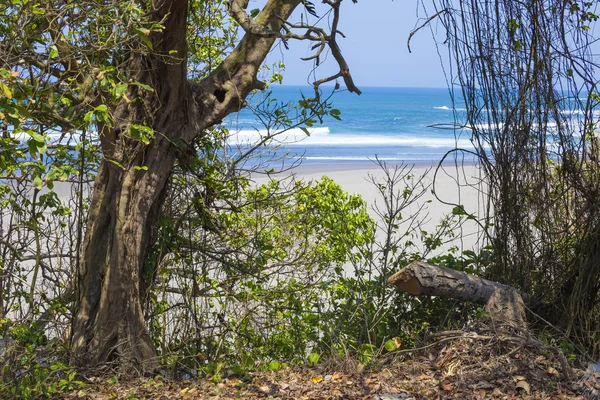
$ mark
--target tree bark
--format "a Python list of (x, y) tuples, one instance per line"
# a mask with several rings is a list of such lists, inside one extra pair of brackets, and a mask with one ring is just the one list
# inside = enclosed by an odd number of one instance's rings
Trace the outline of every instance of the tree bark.
[[(132, 54), (124, 69), (132, 80), (151, 86), (155, 91), (146, 91), (130, 85), (128, 96), (133, 102), (122, 101), (113, 112), (113, 125), (100, 131), (103, 153), (103, 159), (96, 177), (78, 276), (78, 299), (77, 310), (73, 321), (72, 354), (74, 364), (83, 367), (93, 367), (100, 364), (113, 363), (125, 370), (137, 369), (146, 372), (154, 370), (158, 364), (157, 353), (146, 328), (142, 309), (143, 267), (158, 229), (158, 218), (168, 180), (172, 172), (176, 157), (173, 140), (189, 140), (194, 135), (193, 110), (188, 93), (185, 58), (164, 60), (169, 50), (176, 50), (178, 54), (186, 55), (187, 1), (162, 2), (156, 9), (156, 21), (166, 16), (164, 34), (154, 37), (156, 55)], [(151, 126), (157, 136), (148, 145), (127, 136), (131, 124)]]
[(511, 287), (500, 283), (491, 281), (459, 271), (454, 270), (420, 261), (412, 263), (389, 278), (388, 282), (400, 290), (412, 295), (419, 295), (440, 296), (486, 304), (486, 310), (492, 318), (499, 319), (526, 329), (525, 307), (522, 296), (528, 297)]
[[(144, 266), (158, 229), (158, 220), (168, 182), (180, 149), (188, 150), (195, 137), (230, 113), (243, 108), (245, 97), (254, 89), (262, 87), (255, 76), (276, 38), (246, 34), (234, 51), (209, 77), (198, 83), (187, 82), (187, 0), (153, 0), (153, 18), (164, 25), (163, 32), (150, 34), (154, 50), (148, 54), (131, 54), (125, 69), (130, 79), (151, 86), (154, 91), (145, 91), (132, 84), (127, 91), (129, 101), (123, 101), (114, 109), (112, 126), (101, 130), (100, 137), (104, 156), (95, 181), (78, 275), (76, 310), (72, 324), (72, 364), (81, 367), (96, 367), (107, 363), (126, 371), (153, 372), (158, 366), (157, 352), (145, 324), (142, 307), (143, 292), (149, 284), (149, 277), (144, 274)], [(274, 32), (280, 32), (283, 21), (288, 19), (301, 0), (269, 0), (256, 21)], [(153, 127), (156, 136), (148, 145), (126, 136), (131, 123)]]

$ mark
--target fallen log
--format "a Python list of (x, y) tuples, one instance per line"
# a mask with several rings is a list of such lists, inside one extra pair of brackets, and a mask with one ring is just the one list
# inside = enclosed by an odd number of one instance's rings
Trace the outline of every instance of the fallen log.
[(524, 299), (527, 295), (510, 286), (488, 280), (462, 272), (420, 261), (415, 261), (389, 278), (388, 282), (400, 290), (412, 295), (424, 295), (445, 297), (481, 303), (485, 304), (485, 310), (491, 317), (517, 326), (526, 329), (526, 320)]

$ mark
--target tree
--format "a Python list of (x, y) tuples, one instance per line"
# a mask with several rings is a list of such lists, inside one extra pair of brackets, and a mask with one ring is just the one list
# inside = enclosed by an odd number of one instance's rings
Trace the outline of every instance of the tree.
[(519, 2), (504, 0), (477, 1), (463, 0), (459, 1), (441, 0), (434, 2), (437, 12), (427, 23), (438, 18), (446, 29), (451, 80), (456, 86), (453, 90), (458, 109), (466, 110), (456, 115), (460, 125), (468, 128), (477, 158), (486, 174), (486, 190), (490, 204), (483, 219), (493, 250), (493, 261), (486, 273), (492, 279), (514, 286), (537, 299), (535, 311), (563, 331), (568, 338), (595, 357), (600, 354), (598, 346), (600, 291), (600, 234), (598, 198), (600, 183), (599, 177), (598, 94), (598, 60), (594, 53), (597, 2), (539, 0)]
[[(75, 313), (72, 323), (72, 360), (75, 365), (88, 367), (111, 362), (125, 369), (136, 367), (151, 371), (157, 364), (157, 353), (145, 325), (141, 298), (152, 281), (152, 272), (145, 269), (150, 248), (156, 239), (158, 220), (175, 163), (184, 165), (197, 155), (198, 140), (204, 137), (229, 114), (245, 106), (245, 98), (254, 90), (266, 88), (256, 75), (276, 40), (308, 40), (316, 43), (314, 59), (318, 65), (321, 52), (328, 48), (340, 67), (339, 73), (315, 82), (315, 98), (305, 101), (306, 108), (319, 111), (319, 84), (342, 78), (350, 91), (358, 93), (337, 42), (340, 0), (325, 0), (332, 17), (329, 31), (307, 23), (309, 15), (316, 15), (311, 2), (299, 0), (269, 0), (261, 10), (246, 11), (247, 1), (154, 0), (145, 2), (87, 1), (30, 2), (18, 0), (3, 4), (0, 22), (0, 87), (3, 93), (0, 108), (4, 132), (3, 149), (17, 155), (19, 134), (28, 145), (28, 154), (19, 153), (28, 161), (17, 166), (11, 157), (2, 160), (1, 169), (9, 175), (20, 169), (37, 189), (73, 171), (44, 164), (48, 135), (56, 134), (71, 151), (91, 150), (95, 144), (89, 139), (97, 135), (101, 154), (78, 264)], [(300, 23), (286, 22), (300, 5), (305, 11)], [(243, 28), (244, 36), (236, 43), (236, 23)], [(225, 10), (236, 22), (225, 21)]]

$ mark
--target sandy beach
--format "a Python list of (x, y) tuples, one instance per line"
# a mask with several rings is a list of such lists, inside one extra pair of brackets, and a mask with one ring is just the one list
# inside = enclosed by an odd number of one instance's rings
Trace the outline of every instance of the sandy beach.
[[(405, 219), (422, 207), (419, 220), (422, 221), (422, 229), (431, 233), (445, 216), (451, 213), (454, 207), (461, 204), (467, 213), (479, 218), (483, 217), (485, 209), (483, 192), (485, 187), (481, 169), (473, 164), (445, 164), (436, 171), (437, 164), (387, 164), (388, 170), (405, 167), (404, 173), (412, 176), (413, 182), (423, 175), (423, 184), (427, 187), (422, 197), (403, 212)], [(386, 175), (383, 169), (375, 163), (365, 163), (363, 164), (340, 164), (302, 165), (289, 172), (285, 172), (277, 176), (278, 180), (293, 175), (298, 179), (308, 181), (318, 179), (325, 175), (333, 179), (346, 191), (352, 194), (360, 194), (368, 206), (370, 215), (379, 223), (382, 219), (377, 215), (376, 208), (383, 205), (382, 197), (373, 181), (386, 185)], [(434, 251), (431, 255), (440, 254), (455, 246), (460, 250), (476, 250), (481, 247), (482, 229), (475, 220), (467, 220), (453, 230), (455, 237)], [(264, 177), (255, 178), (256, 183), (263, 183), (268, 178)], [(396, 189), (403, 190), (406, 185), (401, 182)]]
[[(412, 175), (412, 181), (417, 181), (421, 176), (425, 191), (423, 196), (404, 210), (403, 214), (405, 221), (418, 210), (422, 208), (419, 219), (422, 229), (431, 233), (445, 216), (452, 212), (455, 206), (462, 205), (467, 213), (479, 218), (484, 216), (484, 197), (481, 193), (484, 189), (482, 172), (478, 166), (471, 164), (445, 164), (436, 171), (437, 164), (422, 163), (418, 164), (405, 163), (407, 164), (386, 164), (388, 170), (404, 168), (402, 175)], [(328, 176), (336, 182), (346, 191), (351, 194), (360, 194), (367, 204), (371, 216), (381, 224), (381, 218), (377, 215), (376, 208), (383, 206), (383, 199), (373, 181), (387, 186), (385, 171), (376, 163), (340, 164), (322, 164), (300, 165), (292, 170), (273, 175), (274, 179), (288, 179), (292, 177), (307, 181), (319, 179), (323, 176)], [(481, 247), (482, 230), (476, 221), (468, 220), (454, 230), (454, 238), (435, 250), (432, 254), (440, 254), (455, 246), (460, 250), (476, 250)], [(56, 182), (54, 189), (65, 203), (71, 195), (71, 184)], [(265, 183), (269, 178), (265, 175), (253, 175), (252, 178), (256, 184)], [(398, 183), (396, 190), (402, 191), (410, 181)]]

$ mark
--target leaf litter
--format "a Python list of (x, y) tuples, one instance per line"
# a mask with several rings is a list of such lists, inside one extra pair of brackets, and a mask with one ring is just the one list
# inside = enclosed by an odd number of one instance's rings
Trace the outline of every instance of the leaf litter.
[(286, 399), (309, 400), (351, 399), (372, 400), (459, 399), (525, 399), (529, 400), (586, 399), (594, 398), (580, 394), (590, 388), (590, 383), (582, 379), (585, 370), (568, 366), (556, 351), (519, 332), (497, 326), (481, 328), (466, 331), (452, 331), (435, 334), (421, 348), (387, 353), (368, 365), (361, 364), (355, 359), (329, 359), (315, 366), (287, 367), (275, 372), (250, 372), (243, 376), (230, 375), (216, 382), (209, 377), (192, 380), (172, 380), (160, 376), (123, 379), (95, 379), (83, 389), (61, 396), (67, 399), (239, 399)]

